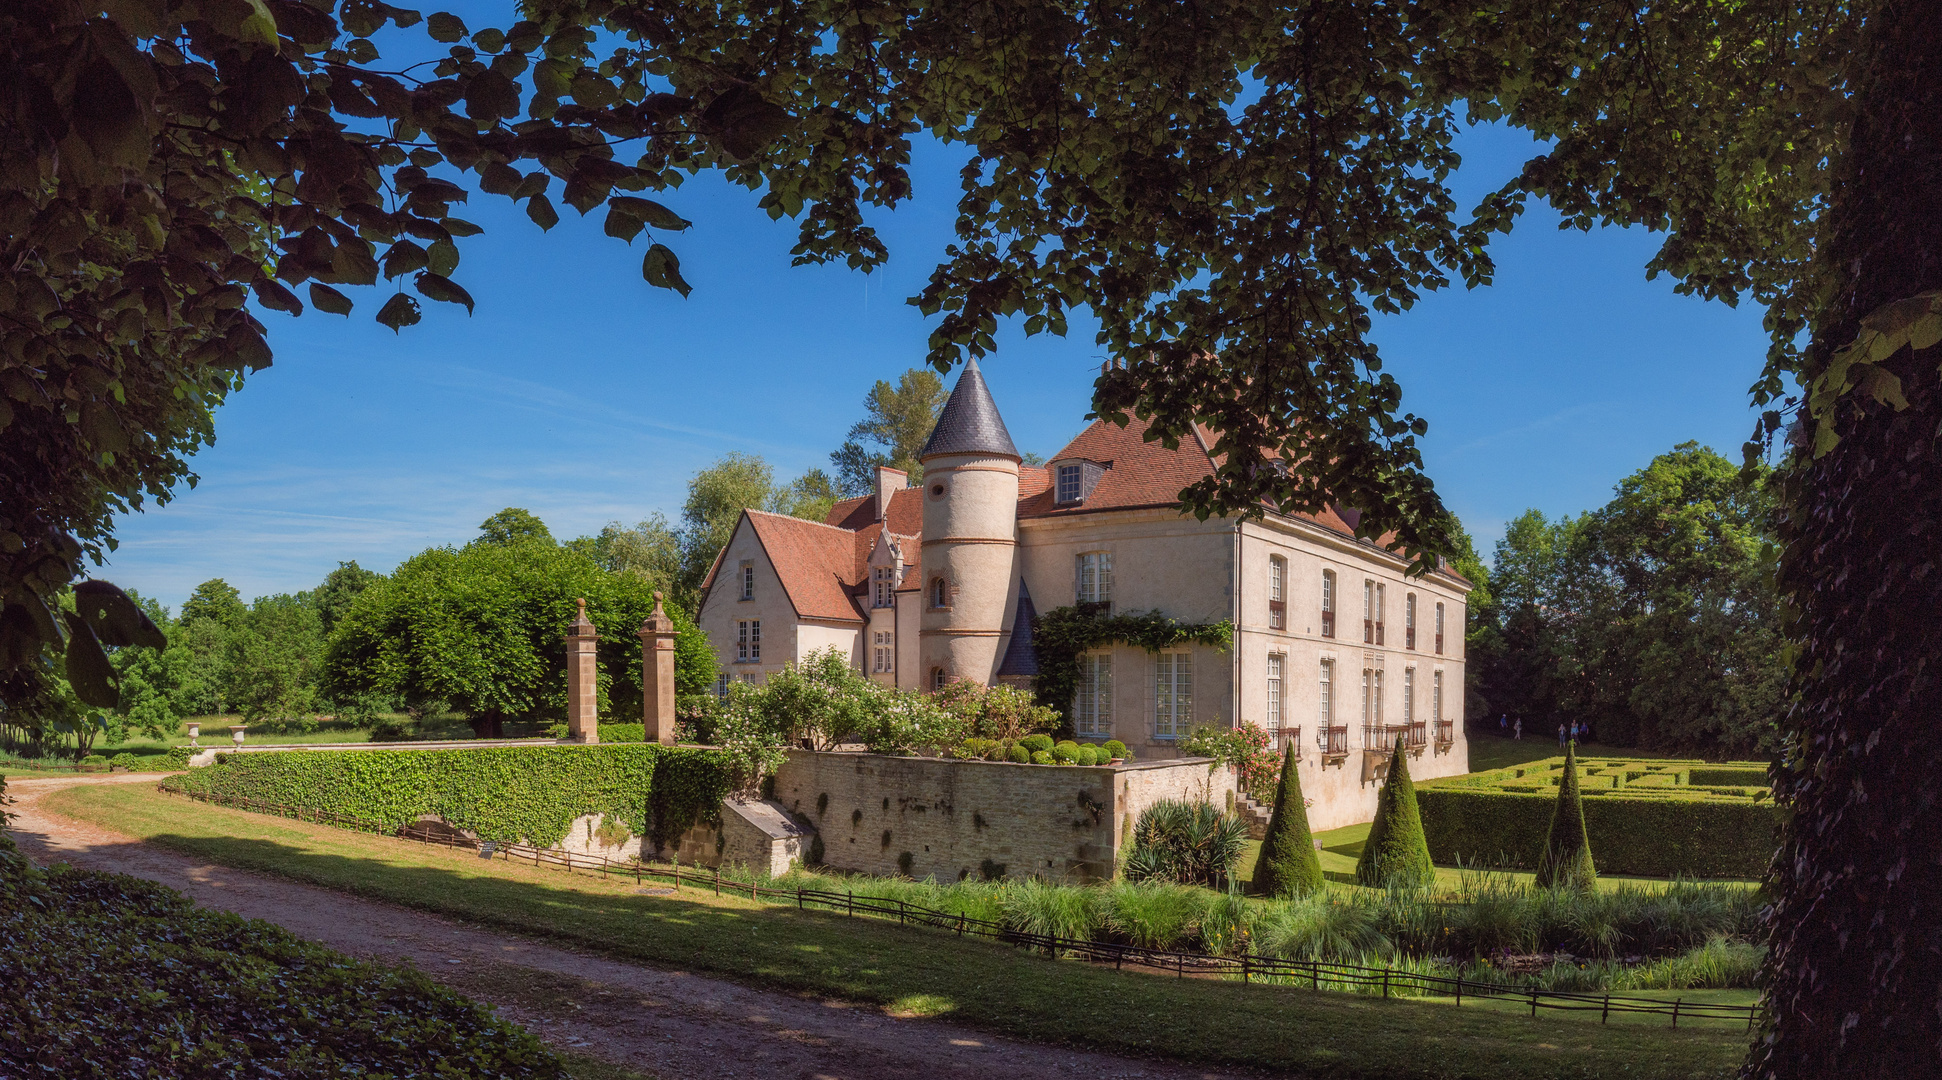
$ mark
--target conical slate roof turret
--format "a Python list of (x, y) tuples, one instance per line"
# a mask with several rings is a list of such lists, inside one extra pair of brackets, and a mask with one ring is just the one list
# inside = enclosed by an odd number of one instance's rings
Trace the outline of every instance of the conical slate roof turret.
[(1037, 612), (1025, 583), (1021, 580), (1014, 625), (1006, 652), (997, 671), (998, 677), (1015, 676), (1037, 676), (1039, 671), (1032, 631)]
[(973, 357), (968, 363), (951, 393), (930, 436), (919, 455), (920, 463), (936, 455), (976, 453), (1020, 458)]

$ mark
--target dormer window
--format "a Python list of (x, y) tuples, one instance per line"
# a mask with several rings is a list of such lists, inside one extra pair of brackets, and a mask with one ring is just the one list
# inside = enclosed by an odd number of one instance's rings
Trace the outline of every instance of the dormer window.
[(878, 567), (873, 569), (873, 607), (884, 608), (893, 606), (896, 583), (896, 570), (892, 567)]
[(1068, 505), (1081, 502), (1090, 496), (1105, 470), (1104, 464), (1084, 460), (1068, 461), (1052, 463), (1055, 503), (1059, 505)]
[(1076, 502), (1082, 498), (1083, 484), (1083, 473), (1082, 466), (1078, 464), (1060, 465), (1057, 470), (1057, 485), (1056, 500), (1061, 503)]
[(754, 594), (755, 572), (752, 560), (743, 560), (740, 564), (741, 590), (740, 600), (752, 600)]

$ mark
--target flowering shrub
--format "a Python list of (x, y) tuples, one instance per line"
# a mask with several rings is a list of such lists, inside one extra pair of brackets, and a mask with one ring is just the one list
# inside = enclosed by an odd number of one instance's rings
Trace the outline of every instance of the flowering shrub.
[(1257, 800), (1272, 801), (1279, 778), (1281, 760), (1270, 748), (1272, 740), (1268, 732), (1252, 722), (1244, 721), (1238, 729), (1198, 727), (1179, 743), (1182, 752), (1190, 755), (1209, 757), (1236, 768), (1241, 790)]
[(1058, 725), (1059, 717), (1056, 710), (1035, 704), (1033, 695), (1008, 685), (986, 686), (966, 680), (954, 680), (930, 698), (939, 706), (956, 717), (965, 725), (966, 735), (1000, 741), (1016, 741), (1034, 732), (1050, 731)]

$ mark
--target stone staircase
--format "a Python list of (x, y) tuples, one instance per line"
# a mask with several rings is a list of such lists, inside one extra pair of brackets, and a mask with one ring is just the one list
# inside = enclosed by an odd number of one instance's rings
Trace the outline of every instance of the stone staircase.
[(1272, 806), (1257, 801), (1243, 793), (1237, 792), (1235, 797), (1234, 812), (1248, 823), (1248, 835), (1252, 840), (1265, 840), (1272, 812)]

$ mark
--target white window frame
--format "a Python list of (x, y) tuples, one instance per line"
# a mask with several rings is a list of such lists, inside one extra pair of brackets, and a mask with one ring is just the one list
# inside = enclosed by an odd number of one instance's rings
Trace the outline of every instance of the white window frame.
[(1079, 603), (1109, 603), (1113, 602), (1114, 582), (1112, 551), (1092, 551), (1080, 553), (1076, 556), (1075, 573), (1075, 594)]
[(1433, 672), (1432, 683), (1432, 722), (1440, 724), (1443, 719), (1442, 707), (1443, 685), (1443, 673), (1440, 669)]
[(1075, 696), (1073, 721), (1075, 733), (1083, 737), (1107, 737), (1113, 733), (1114, 694), (1113, 685), (1113, 655), (1109, 652), (1087, 653), (1080, 657), (1080, 671)]
[(887, 608), (893, 606), (895, 585), (895, 569), (891, 567), (878, 567), (873, 569), (874, 594), (873, 603), (876, 608)]
[(1080, 464), (1062, 464), (1055, 469), (1055, 502), (1062, 504), (1082, 501), (1084, 494), (1084, 467)]
[(1444, 654), (1444, 603), (1436, 603), (1434, 631), (1435, 635), (1435, 650), (1438, 655)]
[(1323, 734), (1333, 725), (1333, 675), (1335, 664), (1333, 658), (1323, 658), (1319, 665), (1319, 720)]
[(741, 594), (740, 599), (745, 601), (754, 599), (755, 568), (752, 560), (744, 560), (740, 563), (741, 577)]
[(741, 620), (737, 622), (737, 663), (757, 663), (761, 662), (760, 619), (754, 620)]
[(1324, 637), (1335, 637), (1337, 629), (1336, 622), (1338, 584), (1336, 571), (1329, 569), (1323, 569), (1322, 576), (1321, 608)]
[(1268, 616), (1269, 628), (1277, 630), (1286, 630), (1287, 559), (1279, 555), (1270, 555), (1269, 560), (1269, 603)]
[(1404, 725), (1411, 725), (1414, 721), (1413, 698), (1415, 667), (1404, 668), (1403, 688), (1402, 692), (1403, 720)]
[(1285, 664), (1285, 655), (1280, 653), (1272, 653), (1267, 656), (1266, 673), (1266, 719), (1270, 731), (1278, 732), (1284, 724), (1283, 675)]
[(892, 632), (878, 631), (873, 633), (873, 649), (874, 669), (875, 673), (889, 673), (894, 671), (894, 644)]
[(1405, 638), (1404, 643), (1406, 649), (1414, 650), (1416, 646), (1416, 611), (1417, 601), (1416, 594), (1412, 593), (1407, 593), (1405, 598), (1404, 625)]
[(1190, 734), (1193, 724), (1193, 656), (1191, 650), (1167, 650), (1155, 654), (1154, 707), (1154, 737), (1159, 740), (1174, 740)]

